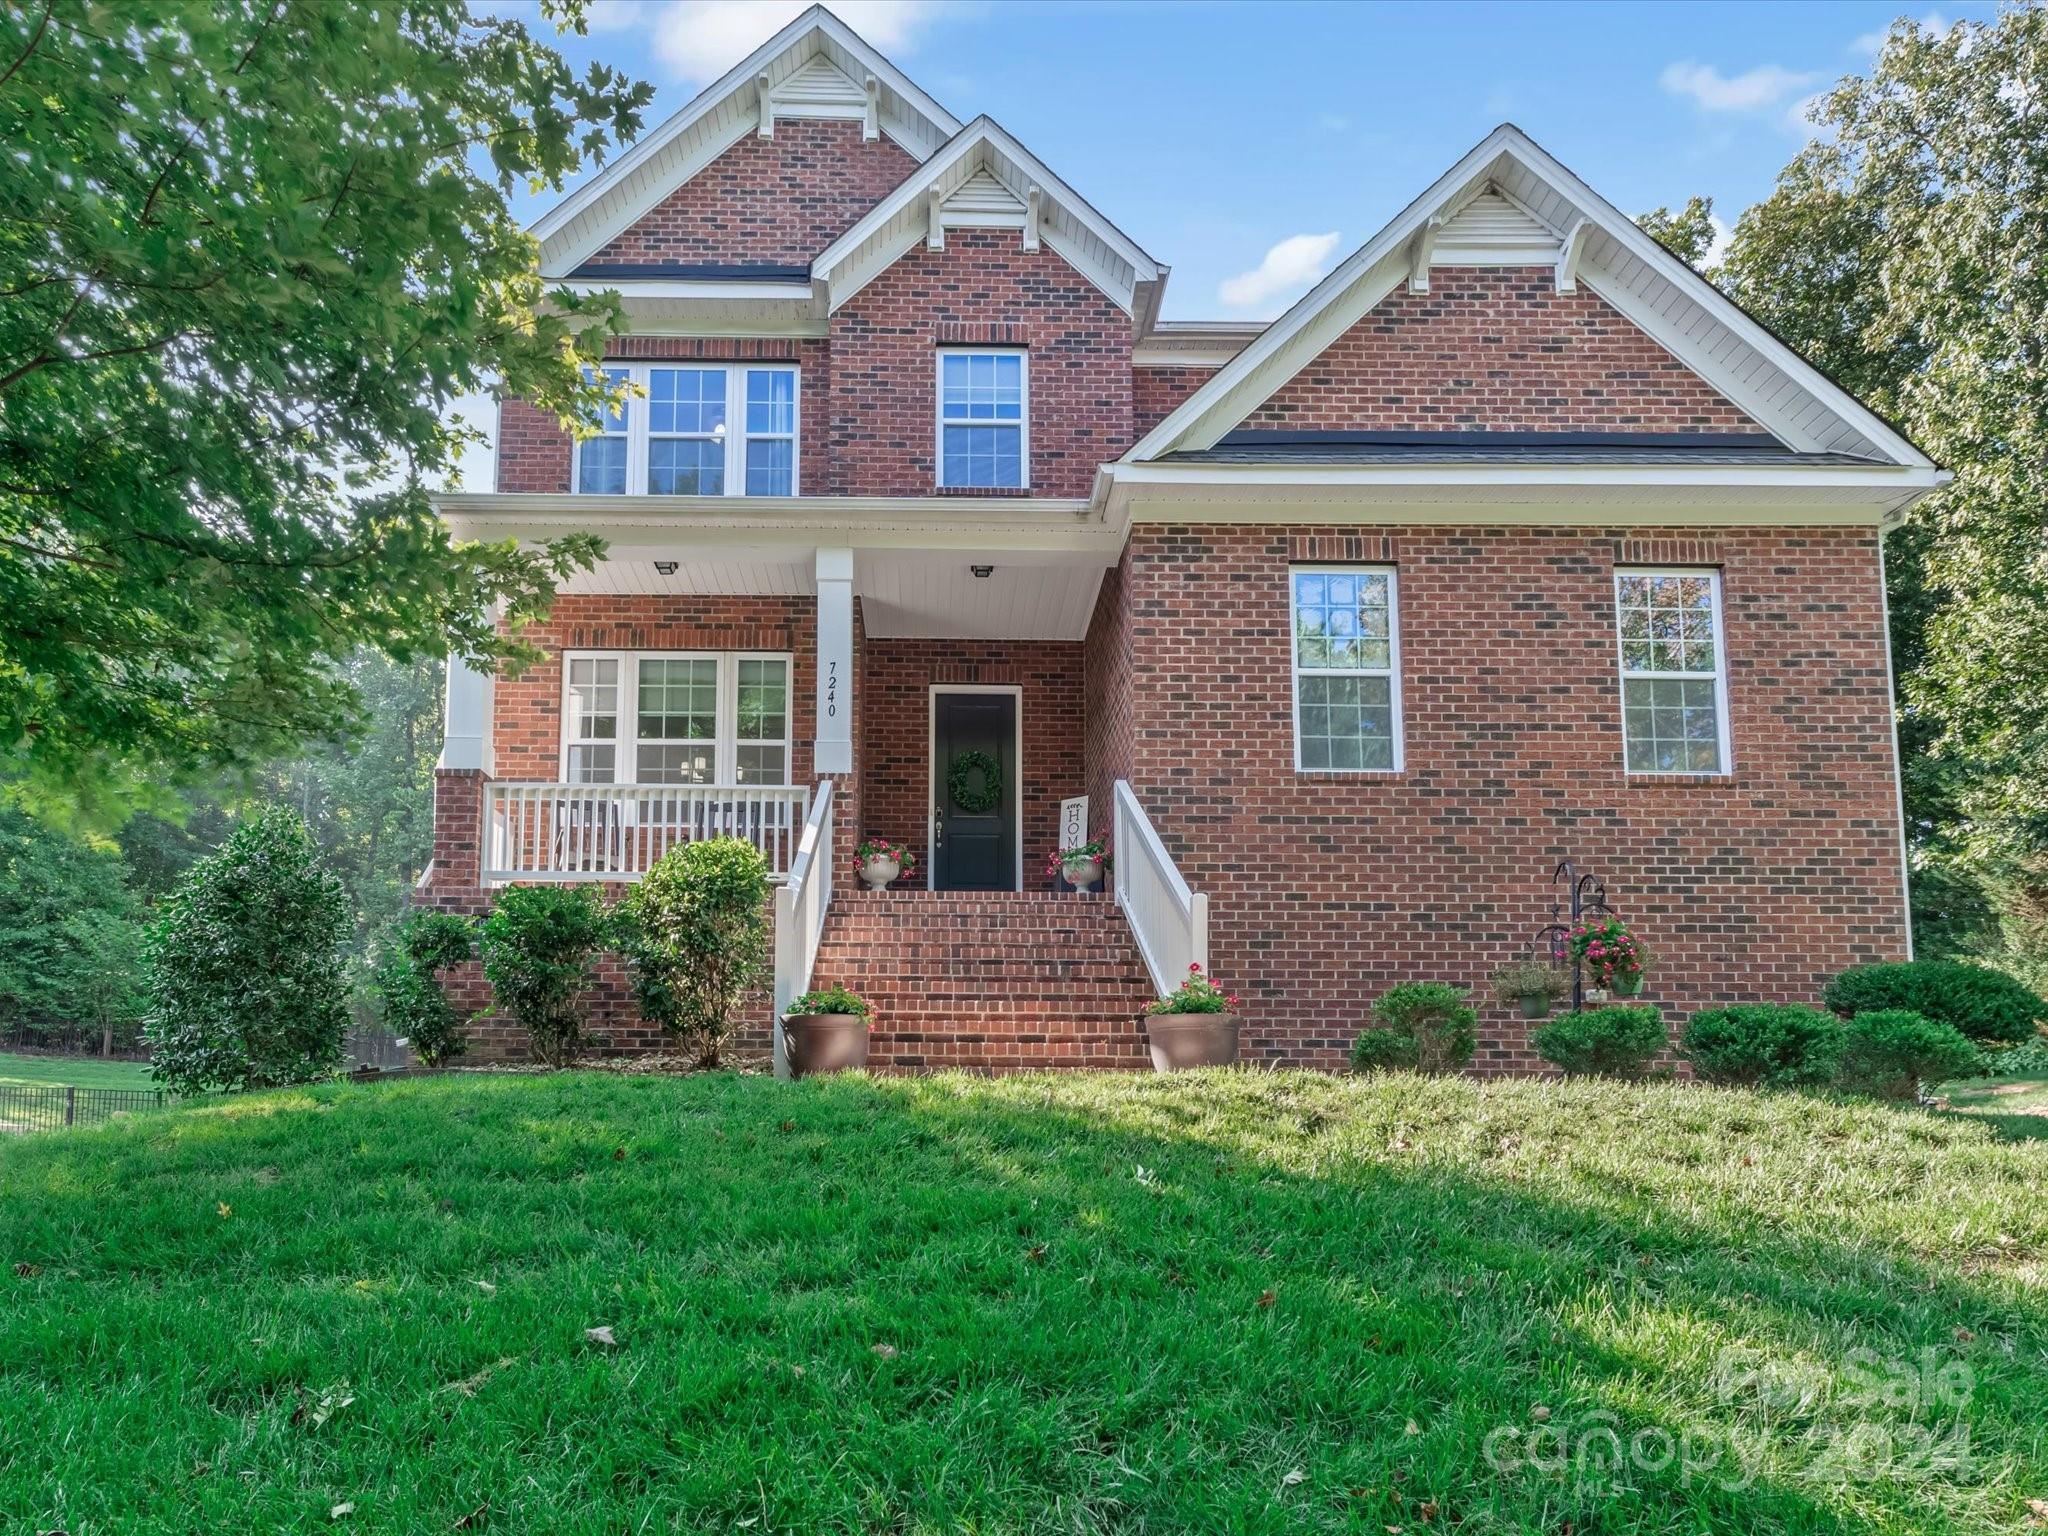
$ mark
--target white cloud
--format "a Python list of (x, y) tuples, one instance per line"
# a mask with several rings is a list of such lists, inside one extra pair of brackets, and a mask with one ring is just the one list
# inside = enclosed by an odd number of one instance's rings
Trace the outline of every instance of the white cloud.
[(1296, 234), (1273, 244), (1256, 268), (1221, 282), (1218, 291), (1219, 301), (1231, 309), (1277, 315), (1280, 307), (1276, 300), (1305, 290), (1323, 275), (1328, 261), (1338, 244), (1341, 235), (1335, 231), (1321, 234)]
[(1709, 213), (1709, 220), (1712, 236), (1709, 246), (1702, 259), (1702, 269), (1710, 269), (1719, 265), (1725, 257), (1732, 242), (1732, 227), (1718, 215)]
[[(645, 22), (651, 24), (653, 53), (671, 75), (688, 82), (706, 82), (724, 73), (809, 6), (806, 0), (600, 0), (591, 8), (590, 31), (624, 31)], [(946, 0), (832, 0), (833, 13), (886, 55), (911, 52), (924, 29), (950, 6)]]
[(1826, 133), (1811, 120), (1812, 111), (1831, 94), (1826, 90), (1803, 96), (1788, 107), (1785, 113), (1786, 124), (1793, 132), (1804, 138), (1824, 137)]
[[(1864, 33), (1852, 41), (1851, 50), (1873, 61), (1880, 55), (1889, 32), (1887, 28)], [(1946, 38), (1960, 23), (1939, 11), (1931, 11), (1919, 19), (1917, 26), (1938, 38)]]
[(1812, 86), (1822, 78), (1817, 72), (1789, 70), (1775, 64), (1762, 65), (1735, 76), (1725, 76), (1713, 67), (1688, 60), (1667, 66), (1660, 76), (1660, 84), (1667, 93), (1689, 98), (1709, 111), (1757, 111), (1775, 106), (1787, 97)]

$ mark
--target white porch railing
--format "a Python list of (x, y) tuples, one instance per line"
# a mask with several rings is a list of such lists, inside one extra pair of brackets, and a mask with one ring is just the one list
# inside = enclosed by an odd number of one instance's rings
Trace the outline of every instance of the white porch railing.
[(513, 882), (636, 881), (670, 848), (684, 842), (727, 836), (745, 839), (761, 850), (777, 880), (789, 874), (811, 799), (808, 788), (663, 785), (635, 786), (550, 783), (495, 782), (486, 786), (483, 879), (488, 886)]
[(1115, 895), (1161, 997), (1179, 986), (1193, 964), (1208, 968), (1208, 897), (1190, 890), (1126, 780), (1117, 780), (1114, 787), (1112, 836), (1114, 855), (1112, 865)]
[(810, 989), (819, 945), (832, 894), (834, 811), (834, 784), (830, 779), (822, 780), (801, 832), (788, 878), (776, 892), (775, 926), (773, 1039), (776, 1074), (787, 1072), (782, 1020), (790, 1002)]

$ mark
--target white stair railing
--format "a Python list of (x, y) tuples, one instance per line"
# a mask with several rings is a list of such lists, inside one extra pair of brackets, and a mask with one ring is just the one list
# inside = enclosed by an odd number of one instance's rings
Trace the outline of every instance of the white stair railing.
[(779, 1078), (788, 1074), (782, 1018), (791, 1001), (810, 989), (819, 946), (832, 892), (834, 783), (829, 779), (820, 781), (797, 841), (787, 880), (776, 889), (773, 1007), (773, 1042), (775, 1071)]
[(1115, 895), (1158, 992), (1163, 997), (1181, 984), (1193, 964), (1208, 969), (1208, 897), (1190, 890), (1126, 780), (1116, 780), (1113, 798), (1113, 878)]

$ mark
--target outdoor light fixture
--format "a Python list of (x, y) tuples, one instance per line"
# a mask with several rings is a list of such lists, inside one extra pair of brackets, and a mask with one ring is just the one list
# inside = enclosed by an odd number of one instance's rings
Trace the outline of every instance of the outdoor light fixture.
[(664, 576), (672, 576), (679, 570), (679, 561), (655, 561), (654, 567), (658, 573)]
[(994, 568), (992, 565), (981, 564), (969, 567), (973, 576), (979, 579), (986, 579), (991, 576)]

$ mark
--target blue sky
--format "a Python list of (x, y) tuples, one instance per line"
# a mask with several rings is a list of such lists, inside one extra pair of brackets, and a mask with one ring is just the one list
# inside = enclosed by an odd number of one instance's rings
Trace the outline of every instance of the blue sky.
[[(1991, 5), (1730, 3), (1476, 4), (1176, 3), (1129, 0), (848, 0), (834, 9), (963, 120), (988, 111), (1172, 271), (1164, 313), (1178, 319), (1275, 315), (1502, 119), (1514, 121), (1628, 213), (1707, 193), (1727, 219), (1764, 194), (1809, 131), (1794, 119), (1803, 100), (1872, 61), (1875, 40), (1897, 16), (1938, 25), (1990, 16)], [(600, 58), (658, 86), (651, 127), (803, 8), (797, 0), (596, 0), (589, 37), (561, 40), (572, 58)], [(520, 212), (538, 215), (554, 198), (524, 199)]]

